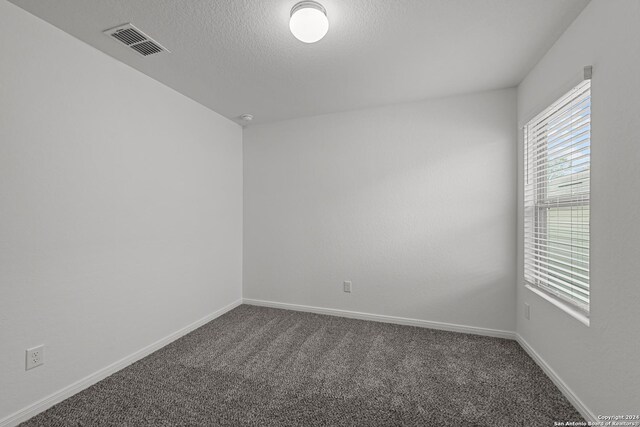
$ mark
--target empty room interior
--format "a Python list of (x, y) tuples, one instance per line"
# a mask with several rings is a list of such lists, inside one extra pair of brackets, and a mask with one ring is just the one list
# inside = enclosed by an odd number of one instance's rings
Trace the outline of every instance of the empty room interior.
[(0, 0), (0, 427), (19, 426), (640, 426), (640, 225), (640, 0)]

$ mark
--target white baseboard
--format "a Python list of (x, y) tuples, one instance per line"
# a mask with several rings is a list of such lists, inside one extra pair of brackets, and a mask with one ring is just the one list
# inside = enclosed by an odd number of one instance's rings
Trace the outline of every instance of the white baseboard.
[(527, 341), (518, 334), (516, 338), (517, 341), (521, 346), (538, 365), (576, 409), (585, 419), (588, 422), (595, 423), (599, 421), (594, 414), (580, 399), (547, 363), (528, 343)]
[(0, 427), (11, 427), (16, 426), (43, 411), (83, 390), (120, 370), (145, 357), (181, 337), (242, 304), (242, 298), (232, 303), (159, 340), (112, 364), (95, 372), (76, 382), (0, 420)]
[(473, 334), (515, 340), (516, 332), (470, 326), (439, 322), (383, 315), (336, 309), (277, 302), (243, 298), (243, 304), (307, 312), (357, 319), (404, 325), (421, 327), (440, 330)]

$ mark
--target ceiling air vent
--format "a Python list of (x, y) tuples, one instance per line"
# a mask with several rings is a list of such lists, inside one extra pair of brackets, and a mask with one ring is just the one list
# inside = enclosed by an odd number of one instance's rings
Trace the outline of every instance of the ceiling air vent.
[(119, 41), (143, 56), (147, 56), (163, 52), (169, 52), (168, 50), (134, 26), (129, 23), (113, 28), (104, 31), (105, 34)]

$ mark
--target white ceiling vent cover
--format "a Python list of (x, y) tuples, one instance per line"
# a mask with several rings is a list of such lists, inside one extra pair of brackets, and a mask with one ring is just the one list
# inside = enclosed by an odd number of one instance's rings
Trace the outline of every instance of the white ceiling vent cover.
[(169, 50), (164, 47), (131, 24), (128, 23), (123, 25), (106, 30), (103, 33), (119, 41), (143, 56), (147, 56), (163, 52), (169, 52)]

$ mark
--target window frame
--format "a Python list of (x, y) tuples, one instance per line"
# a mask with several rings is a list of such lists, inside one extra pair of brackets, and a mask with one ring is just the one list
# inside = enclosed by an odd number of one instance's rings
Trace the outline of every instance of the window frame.
[[(546, 162), (542, 172), (536, 164), (542, 150), (549, 151), (546, 134), (543, 142), (529, 140), (540, 137), (538, 132), (534, 137), (530, 134), (540, 122), (552, 122), (554, 116), (564, 114), (563, 106), (567, 100), (575, 100), (579, 96), (571, 97), (577, 90), (588, 83), (589, 115), (588, 145), (589, 149), (588, 171), (591, 165), (591, 86), (590, 78), (582, 81), (524, 124), (523, 129), (524, 150), (523, 233), (523, 272), (525, 287), (577, 319), (588, 326), (591, 300), (591, 264), (586, 265), (587, 288), (586, 286), (587, 303), (563, 295), (541, 279), (540, 271), (551, 279), (557, 267), (549, 269), (552, 253), (547, 245), (543, 251), (542, 244), (534, 237), (537, 233), (547, 239), (549, 234), (548, 216), (550, 208), (586, 207), (589, 215), (587, 233), (588, 242), (587, 257), (590, 261), (591, 247), (591, 235), (590, 206), (591, 202), (590, 171), (588, 176), (589, 182), (588, 192), (575, 195), (548, 196), (549, 173)], [(571, 253), (569, 259), (572, 268), (573, 263), (583, 262), (576, 253)], [(580, 221), (575, 221), (576, 227), (585, 227)], [(575, 283), (568, 281), (568, 285), (579, 288)], [(574, 220), (570, 219), (570, 223), (573, 231)], [(569, 155), (580, 150), (569, 150)], [(547, 144), (545, 149), (542, 144)]]

